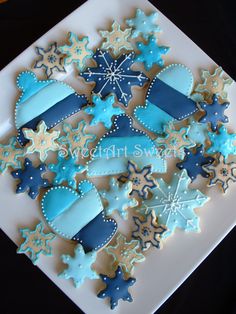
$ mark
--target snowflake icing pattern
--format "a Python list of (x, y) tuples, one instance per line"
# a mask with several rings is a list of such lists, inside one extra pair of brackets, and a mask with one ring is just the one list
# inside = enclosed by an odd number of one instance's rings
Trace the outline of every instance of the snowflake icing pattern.
[(40, 57), (36, 62), (34, 65), (34, 68), (43, 68), (47, 77), (48, 78), (49, 78), (53, 75), (54, 71), (61, 72), (66, 72), (66, 71), (64, 67), (64, 56), (58, 49), (57, 44), (55, 41), (46, 51), (45, 49), (40, 47), (36, 47), (36, 51), (37, 53)]
[(16, 145), (17, 142), (16, 137), (12, 137), (7, 145), (0, 144), (0, 173), (4, 173), (9, 167), (15, 168), (19, 168), (21, 165), (19, 158), (24, 156), (24, 150), (21, 148), (17, 148)]
[(204, 124), (196, 122), (194, 119), (190, 119), (188, 124), (190, 125), (190, 128), (188, 132), (188, 137), (190, 140), (191, 141), (197, 145), (198, 144), (205, 145), (206, 140), (208, 140), (208, 128), (207, 124)]
[(179, 173), (175, 173), (171, 185), (167, 184), (162, 178), (158, 180), (159, 186), (153, 190), (153, 197), (149, 200), (145, 200), (142, 207), (139, 210), (140, 213), (145, 215), (151, 211), (154, 210), (158, 218), (158, 222), (166, 226), (169, 229), (164, 233), (162, 237), (165, 238), (171, 235), (177, 227), (183, 229), (188, 232), (191, 231), (197, 232), (200, 230), (199, 225), (199, 217), (196, 216), (194, 209), (202, 206), (210, 199), (198, 190), (194, 189), (189, 189), (190, 180), (185, 169)]
[(41, 253), (48, 256), (52, 256), (52, 249), (50, 245), (50, 242), (56, 237), (55, 234), (51, 233), (44, 233), (43, 231), (44, 227), (42, 223), (39, 223), (33, 231), (27, 228), (23, 229), (20, 229), (22, 236), (25, 240), (18, 249), (17, 252), (18, 254), (25, 253), (29, 253), (29, 256), (34, 265), (35, 264), (36, 264)]
[(96, 84), (93, 90), (93, 92), (101, 97), (105, 97), (111, 93), (115, 93), (119, 101), (128, 107), (128, 103), (132, 96), (131, 89), (132, 86), (138, 86), (142, 87), (148, 79), (143, 73), (138, 71), (134, 71), (130, 69), (134, 62), (134, 58), (135, 54), (132, 52), (128, 54), (122, 54), (119, 58), (114, 60), (108, 52), (104, 52), (97, 48), (94, 58), (97, 63), (97, 67), (89, 68), (84, 72), (80, 74), (87, 82), (95, 82)]
[(131, 193), (132, 189), (132, 183), (128, 182), (120, 186), (118, 181), (114, 178), (112, 178), (110, 182), (110, 187), (109, 191), (101, 191), (100, 193), (103, 198), (107, 200), (108, 204), (105, 209), (105, 211), (106, 215), (110, 216), (111, 215), (113, 211), (117, 210), (123, 219), (127, 219), (128, 217), (128, 213), (127, 209), (132, 208), (138, 205), (138, 201), (133, 198), (130, 198), (129, 194)]
[(63, 272), (59, 274), (59, 277), (66, 279), (73, 279), (74, 285), (77, 288), (82, 285), (84, 281), (86, 278), (93, 279), (98, 279), (99, 277), (97, 273), (91, 268), (91, 265), (95, 263), (97, 255), (95, 251), (92, 251), (88, 253), (85, 253), (83, 248), (81, 244), (79, 244), (75, 247), (74, 254), (74, 258), (69, 255), (63, 255), (61, 256), (63, 263), (68, 264), (68, 268), (63, 271)]
[(106, 275), (100, 274), (100, 277), (105, 284), (106, 284), (106, 288), (100, 292), (97, 296), (100, 298), (110, 298), (110, 306), (112, 310), (118, 305), (118, 301), (121, 299), (125, 301), (132, 302), (133, 300), (129, 292), (128, 293), (128, 288), (133, 285), (136, 281), (136, 280), (137, 279), (133, 278), (124, 279), (124, 275), (121, 268), (119, 267), (118, 267), (115, 273), (115, 277), (109, 277)]

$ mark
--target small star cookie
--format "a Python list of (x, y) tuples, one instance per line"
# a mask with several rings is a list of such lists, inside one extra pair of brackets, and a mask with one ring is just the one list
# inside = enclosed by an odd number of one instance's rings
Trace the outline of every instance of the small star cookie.
[(34, 66), (35, 69), (39, 68), (43, 68), (47, 77), (48, 78), (49, 78), (53, 75), (55, 71), (60, 72), (66, 72), (66, 71), (64, 67), (64, 56), (58, 49), (56, 41), (55, 43), (51, 44), (47, 50), (44, 50), (46, 49), (40, 47), (36, 47), (36, 51), (37, 53), (40, 57), (36, 62)]
[(44, 229), (43, 223), (41, 222), (36, 226), (35, 230), (30, 230), (29, 228), (21, 229), (20, 230), (22, 236), (25, 240), (18, 249), (17, 252), (18, 254), (25, 253), (29, 253), (29, 256), (34, 265), (36, 264), (39, 258), (40, 254), (43, 254), (47, 256), (51, 256), (52, 254), (52, 249), (50, 245), (50, 242), (56, 237), (55, 234), (51, 233), (44, 233), (43, 229)]
[(55, 142), (59, 137), (60, 135), (60, 131), (51, 131), (47, 132), (47, 126), (44, 121), (41, 121), (38, 125), (36, 131), (34, 131), (31, 129), (24, 128), (23, 131), (25, 138), (30, 142), (25, 146), (26, 150), (26, 154), (32, 154), (36, 152), (39, 154), (39, 159), (43, 162), (47, 159), (49, 150), (50, 151), (56, 151), (60, 149), (60, 148), (59, 144)]
[(0, 173), (4, 173), (9, 167), (15, 168), (19, 168), (21, 165), (19, 158), (23, 157), (24, 155), (24, 150), (21, 148), (17, 148), (16, 146), (17, 142), (16, 137), (13, 137), (9, 139), (9, 143), (5, 145), (1, 144), (0, 145)]
[(81, 286), (86, 278), (91, 279), (98, 279), (99, 277), (97, 273), (93, 270), (91, 266), (95, 263), (97, 255), (95, 251), (90, 251), (92, 252), (85, 253), (82, 245), (80, 244), (79, 244), (75, 247), (74, 252), (74, 258), (69, 255), (63, 255), (61, 256), (63, 263), (67, 264), (68, 268), (63, 271), (63, 272), (59, 274), (59, 277), (66, 279), (73, 279), (74, 285), (77, 288)]

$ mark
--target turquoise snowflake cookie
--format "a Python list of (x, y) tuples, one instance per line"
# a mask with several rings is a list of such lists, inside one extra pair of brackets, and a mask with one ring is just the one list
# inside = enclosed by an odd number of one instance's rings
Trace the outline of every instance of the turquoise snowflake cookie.
[(80, 40), (79, 40), (77, 35), (72, 32), (69, 32), (69, 40), (70, 44), (59, 47), (58, 46), (59, 51), (66, 55), (65, 60), (65, 65), (71, 65), (72, 63), (76, 63), (77, 67), (80, 71), (84, 70), (86, 66), (86, 60), (92, 58), (93, 54), (93, 51), (87, 47), (89, 42), (89, 41), (88, 37), (84, 37)]
[(85, 171), (86, 167), (82, 165), (78, 164), (76, 164), (76, 160), (72, 155), (67, 158), (64, 157), (59, 154), (58, 155), (56, 164), (50, 164), (48, 165), (48, 169), (54, 173), (55, 173), (55, 177), (53, 181), (53, 185), (58, 185), (66, 181), (71, 188), (76, 189), (77, 185), (76, 179), (76, 175)]
[(150, 36), (146, 45), (142, 42), (138, 42), (137, 45), (138, 51), (139, 49), (140, 54), (137, 55), (134, 61), (144, 63), (144, 66), (147, 71), (151, 70), (154, 64), (159, 65), (157, 66), (163, 67), (164, 65), (164, 61), (161, 55), (165, 55), (169, 52), (170, 48), (165, 46), (160, 46), (157, 44), (157, 40), (154, 36)]
[[(63, 130), (65, 134), (65, 136), (60, 137), (59, 141), (61, 145), (64, 145), (69, 148), (69, 151), (70, 155), (71, 155), (77, 159), (81, 156), (85, 156), (88, 150), (88, 146), (90, 142), (93, 142), (96, 138), (97, 137), (93, 134), (89, 134), (85, 132), (86, 128), (86, 123), (83, 119), (82, 121), (78, 122), (77, 127), (73, 128), (70, 124), (66, 123), (63, 124)], [(68, 151), (64, 152), (68, 154)]]
[(125, 111), (119, 107), (114, 107), (115, 101), (115, 96), (111, 95), (107, 97), (103, 100), (102, 98), (97, 95), (93, 95), (92, 97), (92, 101), (94, 105), (92, 108), (92, 106), (88, 106), (88, 107), (84, 109), (84, 112), (88, 114), (93, 116), (92, 120), (90, 121), (90, 125), (95, 127), (98, 123), (102, 123), (103, 124), (105, 128), (110, 129), (113, 123), (112, 120), (113, 117), (125, 113)]
[(150, 34), (154, 34), (161, 31), (160, 27), (156, 24), (156, 21), (158, 17), (158, 13), (156, 12), (152, 12), (149, 16), (144, 13), (141, 9), (137, 9), (136, 12), (136, 16), (132, 19), (127, 19), (126, 21), (127, 25), (133, 28), (132, 38), (135, 38), (141, 35), (145, 38), (143, 39), (148, 39), (148, 38)]
[(93, 270), (91, 266), (95, 263), (97, 255), (95, 251), (90, 251), (92, 252), (85, 253), (83, 248), (81, 244), (79, 244), (75, 247), (74, 254), (74, 258), (69, 255), (63, 255), (61, 256), (63, 263), (67, 264), (68, 268), (63, 271), (63, 272), (59, 274), (59, 277), (66, 279), (73, 279), (74, 285), (77, 288), (81, 286), (86, 278), (91, 279), (99, 279), (99, 275)]
[(55, 71), (60, 72), (66, 72), (65, 68), (64, 67), (64, 56), (58, 49), (56, 41), (55, 43), (51, 44), (48, 49), (44, 50), (46, 49), (40, 47), (36, 47), (36, 51), (37, 53), (40, 57), (39, 58), (34, 65), (35, 69), (39, 68), (43, 68), (47, 77), (48, 78), (49, 78), (53, 75)]
[(236, 153), (236, 134), (234, 133), (228, 133), (227, 129), (225, 126), (221, 126), (218, 131), (218, 133), (216, 133), (208, 132), (208, 135), (211, 142), (211, 146), (207, 149), (206, 153), (216, 155), (214, 154), (221, 153), (224, 157), (226, 159), (227, 159), (229, 155), (235, 155)]
[(56, 237), (55, 234), (51, 233), (44, 233), (43, 229), (44, 229), (43, 223), (41, 222), (36, 226), (35, 230), (30, 230), (29, 228), (21, 229), (20, 230), (22, 236), (25, 240), (18, 249), (17, 252), (18, 254), (25, 253), (29, 253), (29, 257), (33, 263), (34, 264), (36, 264), (39, 258), (40, 254), (43, 254), (47, 256), (51, 256), (52, 254), (52, 249), (50, 245), (50, 242)]
[(159, 223), (164, 225), (169, 229), (163, 234), (162, 238), (165, 238), (171, 235), (175, 230), (177, 228), (183, 229), (188, 232), (191, 231), (198, 232), (200, 231), (199, 222), (199, 217), (195, 214), (194, 209), (202, 206), (210, 199), (198, 190), (188, 188), (191, 181), (185, 169), (178, 173), (174, 173), (171, 184), (167, 184), (162, 178), (158, 180), (158, 186), (152, 190), (153, 196), (151, 199), (143, 201), (143, 206), (138, 210), (143, 214), (147, 214), (154, 209)]
[(195, 119), (190, 119), (189, 122), (189, 126), (188, 137), (191, 141), (197, 145), (200, 144), (204, 146), (205, 146), (205, 141), (209, 139), (208, 136), (208, 125), (203, 123), (199, 123), (194, 120)]
[(128, 213), (127, 209), (132, 208), (138, 205), (138, 201), (136, 199), (132, 198), (129, 196), (132, 190), (132, 183), (128, 182), (120, 186), (118, 181), (114, 178), (113, 177), (110, 181), (110, 187), (109, 191), (101, 191), (100, 194), (103, 198), (107, 200), (108, 204), (105, 208), (105, 211), (106, 215), (110, 216), (113, 212), (113, 211), (117, 210), (122, 218), (126, 220), (128, 217)]
[(112, 25), (112, 30), (111, 32), (105, 31), (100, 31), (101, 36), (106, 40), (102, 43), (101, 50), (106, 50), (111, 49), (115, 57), (119, 56), (120, 52), (123, 50), (128, 51), (133, 50), (132, 44), (128, 41), (131, 36), (132, 29), (128, 28), (123, 31), (122, 32), (120, 24), (115, 21), (114, 21)]
[(14, 169), (22, 167), (19, 159), (20, 158), (24, 156), (24, 150), (21, 148), (17, 148), (16, 146), (17, 142), (16, 137), (13, 137), (9, 139), (9, 143), (5, 145), (4, 144), (0, 144), (0, 174), (3, 173), (10, 167), (14, 168)]

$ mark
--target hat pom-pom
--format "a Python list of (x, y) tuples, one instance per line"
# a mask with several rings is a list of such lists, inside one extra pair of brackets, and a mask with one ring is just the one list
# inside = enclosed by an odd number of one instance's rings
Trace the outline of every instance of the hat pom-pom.
[(30, 87), (37, 82), (37, 78), (35, 74), (32, 72), (28, 71), (24, 71), (19, 74), (16, 81), (18, 88), (23, 91), (27, 90)]

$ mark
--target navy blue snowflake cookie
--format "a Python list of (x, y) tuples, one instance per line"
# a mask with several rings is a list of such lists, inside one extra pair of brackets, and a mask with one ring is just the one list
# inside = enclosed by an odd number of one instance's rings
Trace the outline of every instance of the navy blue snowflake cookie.
[(211, 104), (205, 102), (199, 103), (199, 107), (204, 111), (204, 115), (200, 118), (198, 122), (203, 123), (210, 123), (211, 127), (214, 132), (217, 130), (218, 124), (220, 122), (224, 123), (228, 123), (229, 121), (228, 117), (224, 115), (224, 111), (230, 106), (229, 102), (219, 103), (219, 98), (217, 95), (213, 95)]
[(212, 157), (206, 157), (204, 156), (204, 152), (203, 145), (197, 147), (195, 153), (188, 149), (185, 149), (185, 157), (184, 161), (181, 162), (176, 164), (176, 165), (180, 170), (185, 169), (187, 170), (188, 175), (191, 179), (193, 181), (196, 179), (197, 175), (200, 175), (204, 177), (204, 178), (208, 178), (209, 177), (209, 173), (204, 170), (203, 167), (204, 166), (208, 165), (213, 163), (215, 159)]
[(13, 178), (18, 179), (21, 181), (20, 182), (17, 186), (16, 193), (22, 193), (28, 190), (28, 194), (33, 200), (37, 197), (39, 193), (39, 189), (42, 187), (49, 187), (50, 185), (48, 180), (42, 178), (42, 174), (46, 171), (46, 167), (44, 164), (40, 164), (37, 168), (33, 166), (31, 161), (27, 158), (26, 158), (24, 162), (24, 170), (20, 169), (15, 170), (11, 173), (13, 177)]
[(115, 59), (107, 52), (102, 51), (98, 48), (93, 57), (97, 64), (97, 67), (89, 68), (84, 72), (80, 74), (87, 82), (95, 82), (96, 84), (93, 90), (93, 93), (97, 94), (101, 97), (105, 97), (111, 93), (115, 93), (118, 99), (118, 101), (122, 103), (127, 106), (132, 96), (131, 87), (136, 86), (142, 87), (149, 79), (141, 72), (131, 70), (131, 66), (133, 65), (135, 56), (134, 52), (127, 54), (123, 54), (117, 59)]
[(118, 266), (118, 267), (113, 278), (109, 277), (106, 275), (100, 274), (102, 281), (106, 284), (106, 288), (100, 292), (97, 296), (100, 298), (105, 298), (109, 297), (110, 299), (110, 306), (112, 310), (118, 305), (118, 301), (121, 299), (125, 301), (132, 302), (133, 300), (128, 290), (129, 287), (133, 285), (136, 281), (136, 279), (134, 278), (129, 278), (126, 280), (124, 279), (124, 275), (120, 266)]

